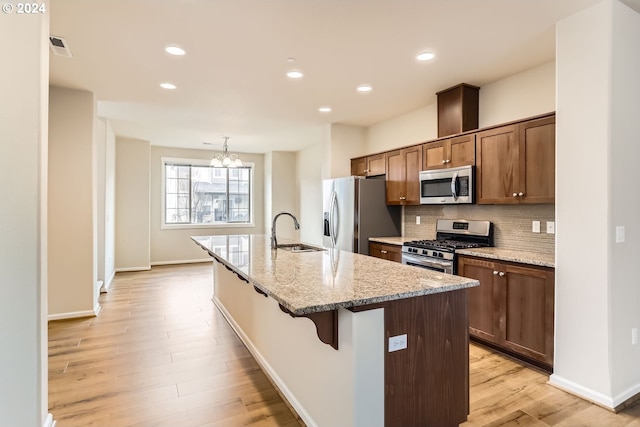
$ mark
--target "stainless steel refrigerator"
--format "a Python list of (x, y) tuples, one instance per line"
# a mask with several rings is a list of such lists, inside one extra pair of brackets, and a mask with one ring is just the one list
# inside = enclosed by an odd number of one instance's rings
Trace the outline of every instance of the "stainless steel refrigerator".
[(351, 176), (323, 181), (323, 245), (327, 247), (369, 255), (369, 237), (376, 237), (401, 236), (401, 206), (387, 206), (385, 202), (385, 179), (366, 179), (362, 177)]

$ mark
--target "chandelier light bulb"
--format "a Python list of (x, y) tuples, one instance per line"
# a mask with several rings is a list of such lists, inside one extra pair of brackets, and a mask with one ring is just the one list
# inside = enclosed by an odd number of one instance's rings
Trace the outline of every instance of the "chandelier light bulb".
[(223, 137), (225, 141), (223, 145), (223, 149), (222, 153), (216, 153), (213, 157), (210, 162), (210, 166), (217, 167), (242, 167), (242, 162), (236, 154), (230, 154), (228, 151), (228, 141), (229, 137)]

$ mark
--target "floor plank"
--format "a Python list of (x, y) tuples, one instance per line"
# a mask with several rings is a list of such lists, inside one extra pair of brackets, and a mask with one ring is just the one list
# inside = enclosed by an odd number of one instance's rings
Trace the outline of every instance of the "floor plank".
[[(165, 427), (297, 427), (301, 425), (211, 301), (212, 263), (175, 266), (158, 266), (149, 271), (117, 273), (110, 292), (99, 297), (102, 308), (99, 317), (49, 322), (49, 410), (57, 421), (57, 427)], [(460, 427), (640, 427), (640, 401), (618, 415), (560, 390), (548, 384), (548, 375), (471, 343), (470, 350), (470, 416)]]
[(170, 426), (190, 427), (211, 425), (238, 426), (300, 426), (255, 361), (211, 301), (212, 263), (155, 267), (151, 271), (117, 274), (109, 293), (100, 295), (101, 313), (94, 318), (49, 322), (49, 409), (57, 423), (57, 427)]

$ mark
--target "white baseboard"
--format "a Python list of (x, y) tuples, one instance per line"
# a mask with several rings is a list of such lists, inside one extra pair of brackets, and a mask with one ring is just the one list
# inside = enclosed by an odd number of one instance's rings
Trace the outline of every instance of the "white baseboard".
[(96, 317), (100, 310), (101, 310), (101, 306), (97, 304), (93, 310), (71, 312), (52, 314), (48, 314), (48, 321), (57, 320), (62, 320), (78, 318), (87, 317)]
[(604, 407), (613, 411), (615, 408), (624, 403), (629, 399), (640, 393), (640, 384), (637, 384), (630, 388), (615, 396), (611, 397), (566, 379), (556, 374), (552, 374), (549, 379), (549, 383), (561, 389)]
[(113, 281), (115, 277), (116, 271), (114, 270), (108, 280), (105, 280), (105, 282), (101, 288), (100, 291), (102, 293), (107, 293), (109, 292)]
[(43, 427), (55, 427), (56, 423), (57, 422), (53, 420), (53, 417), (51, 413), (48, 413), (43, 425)]
[(151, 264), (152, 266), (161, 265), (188, 264), (193, 263), (201, 263), (213, 261), (211, 257), (208, 257), (204, 259), (194, 259), (184, 260), (164, 261), (152, 262)]
[(117, 268), (116, 267), (115, 272), (126, 272), (143, 271), (147, 271), (151, 270), (151, 266), (146, 266), (144, 267), (133, 267), (121, 268)]
[(628, 401), (628, 400), (636, 397), (640, 395), (640, 384), (636, 384), (616, 396), (614, 396), (613, 401), (616, 408)]

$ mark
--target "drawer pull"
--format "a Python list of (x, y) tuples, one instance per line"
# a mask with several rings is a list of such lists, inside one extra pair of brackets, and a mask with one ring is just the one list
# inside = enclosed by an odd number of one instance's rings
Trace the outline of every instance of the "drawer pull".
[(498, 271), (493, 271), (493, 275), (498, 275)]
[(499, 276), (501, 277), (505, 276), (505, 273), (503, 272), (499, 272)]
[(381, 254), (386, 254), (389, 252), (386, 250), (381, 250), (381, 252), (380, 250)]

